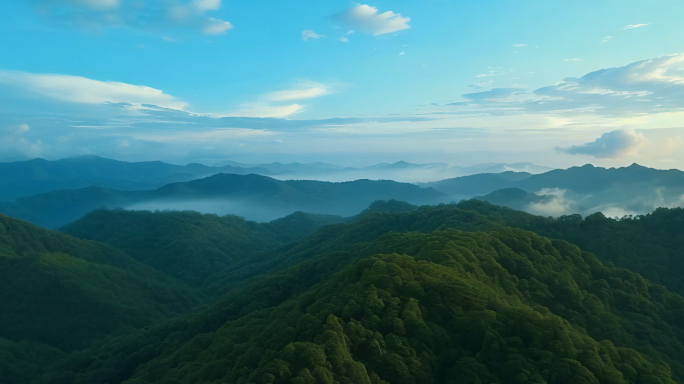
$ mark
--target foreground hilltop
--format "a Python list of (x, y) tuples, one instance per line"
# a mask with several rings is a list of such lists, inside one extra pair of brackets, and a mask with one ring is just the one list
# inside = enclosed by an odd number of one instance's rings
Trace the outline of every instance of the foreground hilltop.
[[(75, 351), (59, 349), (41, 362), (45, 373), (30, 380), (41, 383), (289, 383), (293, 382), (400, 383), (497, 382), (506, 383), (674, 383), (684, 379), (684, 298), (634, 273), (603, 262), (610, 254), (598, 249), (596, 256), (562, 240), (555, 240), (515, 227), (575, 236), (591, 249), (595, 244), (632, 241), (629, 231), (608, 230), (616, 221), (608, 219), (598, 232), (591, 218), (569, 225), (566, 218), (549, 227), (549, 219), (473, 201), (459, 204), (419, 208), (397, 202), (377, 204), (349, 222), (323, 226), (310, 235), (270, 250), (249, 253), (219, 268), (194, 289), (206, 305), (169, 319), (152, 320), (147, 326), (120, 330)], [(120, 211), (100, 211), (81, 220), (78, 232), (134, 252), (142, 242), (172, 238), (174, 226), (197, 225), (197, 235), (185, 241), (186, 251), (148, 248), (154, 258), (145, 260), (146, 250), (134, 257), (161, 272), (185, 253), (188, 269), (206, 253), (189, 253), (194, 244), (216, 244), (225, 249), (264, 242), (267, 226), (255, 231), (255, 237), (235, 236), (251, 224), (184, 213), (147, 213)], [(657, 225), (676, 226), (684, 215), (678, 210), (665, 210), (668, 215), (655, 214), (643, 219), (655, 237), (641, 239), (645, 247), (635, 249), (632, 257), (646, 259), (661, 234)], [(129, 219), (143, 223), (127, 234), (108, 229)], [(663, 250), (676, 256), (677, 240)], [(326, 218), (316, 217), (307, 222), (320, 222)], [(281, 230), (289, 225), (270, 223)], [(301, 216), (290, 223), (305, 222)]]

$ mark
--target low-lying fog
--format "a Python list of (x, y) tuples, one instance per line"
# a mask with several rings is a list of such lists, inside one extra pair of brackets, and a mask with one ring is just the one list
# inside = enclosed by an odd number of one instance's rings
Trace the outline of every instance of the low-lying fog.
[(649, 213), (660, 207), (669, 208), (684, 207), (684, 189), (678, 188), (654, 187), (637, 187), (631, 186), (626, 188), (613, 188), (596, 193), (584, 195), (561, 189), (546, 189), (536, 192), (540, 196), (547, 196), (542, 201), (530, 203), (519, 208), (535, 215), (558, 217), (563, 215), (578, 214), (585, 216), (597, 212), (602, 212), (605, 216), (620, 218), (627, 215), (639, 215)]

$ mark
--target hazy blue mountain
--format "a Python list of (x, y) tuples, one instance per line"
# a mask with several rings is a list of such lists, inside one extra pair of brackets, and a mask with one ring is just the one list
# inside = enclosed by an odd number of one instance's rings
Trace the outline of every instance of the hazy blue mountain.
[(281, 179), (309, 179), (333, 181), (350, 181), (359, 179), (390, 180), (415, 183), (420, 182), (427, 182), (482, 173), (525, 172), (533, 174), (550, 171), (552, 168), (540, 166), (530, 163), (516, 163), (512, 164), (500, 163), (477, 164), (470, 166), (460, 166), (443, 163), (435, 163), (419, 164), (402, 161), (391, 163), (382, 163), (360, 168), (338, 166), (325, 163), (292, 163), (286, 164), (280, 163), (258, 164), (252, 165), (239, 163), (231, 161), (227, 161), (216, 164), (246, 167), (254, 167), (266, 169), (270, 172), (269, 176)]
[(9, 201), (24, 197), (61, 190), (70, 190), (92, 187), (129, 191), (154, 189), (170, 183), (190, 181), (221, 173), (236, 174), (258, 174), (277, 178), (281, 180), (294, 179), (320, 180), (341, 182), (361, 179), (390, 180), (405, 182), (431, 181), (484, 172), (501, 172), (509, 170), (528, 170), (533, 173), (550, 170), (529, 163), (511, 164), (485, 164), (468, 167), (461, 167), (444, 164), (414, 164), (402, 161), (391, 164), (384, 163), (364, 168), (345, 167), (324, 163), (275, 163), (252, 165), (239, 163), (232, 161), (224, 161), (212, 167), (200, 164), (176, 165), (156, 161), (146, 162), (128, 162), (109, 159), (89, 155), (52, 161), (39, 158), (27, 161), (0, 163), (0, 201)]
[[(444, 180), (439, 182), (422, 184), (450, 194), (454, 200), (465, 199), (486, 195), (498, 190), (509, 190), (487, 197), (490, 202), (546, 216), (557, 216), (574, 213), (585, 215), (600, 211), (609, 216), (622, 216), (628, 214), (644, 214), (660, 207), (675, 207), (684, 205), (684, 172), (677, 170), (659, 170), (634, 164), (628, 167), (618, 168), (604, 168), (588, 165), (561, 170), (555, 170), (535, 175), (520, 173), (483, 174)], [(544, 197), (539, 199), (531, 195), (511, 195), (511, 187), (520, 190)]]
[(477, 196), (475, 199), (488, 202), (492, 204), (509, 207), (515, 209), (521, 210), (527, 207), (531, 204), (540, 204), (548, 200), (553, 199), (553, 196), (540, 196), (536, 194), (528, 192), (518, 188), (507, 188), (503, 189), (497, 190), (484, 196)]
[(499, 189), (510, 188), (518, 182), (527, 179), (533, 175), (525, 172), (515, 172), (509, 171), (501, 173), (489, 173), (479, 174), (449, 179), (431, 183), (421, 184), (447, 193), (460, 198), (470, 198), (474, 196), (486, 194)]
[(157, 188), (168, 183), (186, 181), (221, 173), (246, 174), (252, 173), (269, 174), (268, 169), (230, 166), (210, 167), (199, 164), (191, 164), (183, 166), (169, 164), (158, 161), (133, 163), (103, 158), (96, 156), (82, 156), (53, 161), (38, 159), (18, 162), (0, 163), (0, 200), (10, 200), (58, 190), (68, 190), (89, 187), (98, 187), (125, 190), (143, 190)]
[(350, 182), (336, 183), (316, 181), (281, 181), (266, 176), (220, 174), (188, 182), (168, 184), (155, 190), (143, 191), (125, 191), (93, 187), (77, 190), (52, 192), (20, 199), (15, 202), (0, 204), (0, 212), (50, 228), (55, 228), (76, 220), (92, 210), (101, 207), (143, 210), (193, 210), (206, 213), (233, 214), (257, 221), (270, 221), (298, 211), (345, 216), (351, 216), (360, 212), (374, 201), (396, 199), (419, 205), (447, 202), (450, 198), (445, 194), (430, 188), (422, 188), (412, 184), (383, 181), (359, 180)]

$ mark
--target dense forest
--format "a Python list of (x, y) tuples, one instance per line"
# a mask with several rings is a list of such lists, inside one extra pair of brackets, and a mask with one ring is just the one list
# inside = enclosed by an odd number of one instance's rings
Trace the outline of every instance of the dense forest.
[(474, 200), (453, 204), (419, 207), (397, 201), (377, 202), (354, 218), (299, 213), (268, 223), (254, 223), (235, 216), (204, 215), (193, 212), (137, 212), (121, 210), (98, 210), (54, 233), (7, 217), (0, 217), (0, 261), (2, 265), (0, 312), (0, 374), (5, 383), (529, 383), (672, 383), (684, 381), (684, 299), (677, 275), (681, 276), (684, 209), (661, 209), (644, 216), (610, 219), (600, 215), (544, 218)]

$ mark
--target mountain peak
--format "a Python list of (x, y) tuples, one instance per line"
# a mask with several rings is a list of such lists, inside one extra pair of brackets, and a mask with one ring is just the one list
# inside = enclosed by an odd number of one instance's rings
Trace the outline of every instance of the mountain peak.
[(634, 163), (627, 167), (625, 168), (632, 169), (647, 169), (648, 167), (643, 166), (636, 163)]

